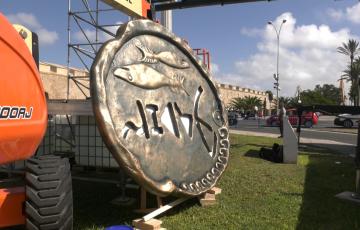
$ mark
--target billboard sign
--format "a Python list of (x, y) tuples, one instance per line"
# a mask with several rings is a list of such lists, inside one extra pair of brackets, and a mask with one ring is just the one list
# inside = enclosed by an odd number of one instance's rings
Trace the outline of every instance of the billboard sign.
[(102, 1), (111, 6), (129, 15), (130, 16), (138, 18), (147, 18), (147, 12), (150, 8), (150, 3), (146, 0), (102, 0)]

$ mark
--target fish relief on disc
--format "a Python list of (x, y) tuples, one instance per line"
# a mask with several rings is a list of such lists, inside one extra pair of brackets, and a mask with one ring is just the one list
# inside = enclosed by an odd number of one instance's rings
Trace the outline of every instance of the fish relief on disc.
[(131, 21), (119, 28), (116, 38), (105, 43), (99, 51), (91, 69), (91, 92), (96, 120), (100, 131), (107, 146), (118, 163), (139, 183), (151, 192), (160, 196), (171, 195), (198, 195), (213, 187), (226, 167), (229, 155), (229, 147), (227, 119), (215, 85), (209, 77), (208, 71), (204, 69), (199, 59), (193, 55), (193, 51), (185, 42), (166, 30), (163, 26), (148, 20)]

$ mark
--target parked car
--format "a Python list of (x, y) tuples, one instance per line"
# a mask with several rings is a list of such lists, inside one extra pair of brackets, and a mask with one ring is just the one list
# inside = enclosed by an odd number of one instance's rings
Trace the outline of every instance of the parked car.
[(230, 126), (235, 125), (237, 124), (237, 120), (239, 115), (237, 113), (233, 112), (229, 112), (228, 115), (228, 121)]
[(255, 120), (256, 118), (256, 117), (255, 113), (251, 113), (249, 112), (245, 114), (244, 120)]
[[(305, 126), (306, 128), (310, 128), (318, 123), (318, 116), (316, 113), (312, 112), (308, 112), (304, 111), (302, 115), (301, 122), (301, 124)], [(298, 123), (298, 116), (296, 110), (297, 109), (290, 109), (288, 110), (287, 110), (286, 114), (288, 117), (289, 121), (291, 125), (296, 126)], [(272, 115), (266, 120), (266, 124), (269, 126), (279, 126), (280, 124), (279, 118), (278, 115)]]
[(342, 126), (346, 128), (350, 128), (354, 126), (355, 123), (356, 125), (356, 121), (360, 120), (360, 114), (355, 115), (347, 114), (339, 114), (334, 120), (334, 125)]

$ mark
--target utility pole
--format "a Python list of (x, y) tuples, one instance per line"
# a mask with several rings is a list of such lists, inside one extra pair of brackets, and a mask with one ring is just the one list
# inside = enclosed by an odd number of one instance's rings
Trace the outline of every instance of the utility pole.
[(280, 49), (279, 51), (280, 43), (280, 35), (283, 24), (287, 23), (286, 22), (286, 20), (284, 19), (281, 24), (279, 30), (276, 27), (271, 20), (267, 23), (272, 26), (274, 29), (276, 33), (277, 37), (277, 61), (276, 74), (274, 74), (274, 78), (276, 82), (274, 83), (274, 87), (276, 90), (277, 104), (276, 109), (277, 107), (277, 114), (279, 114), (279, 92), (280, 88), (279, 83), (279, 55)]
[[(172, 24), (173, 26), (172, 19), (172, 10), (167, 10), (162, 12), (161, 13), (161, 22), (163, 26), (167, 28), (171, 33), (172, 31)], [(169, 1), (172, 2), (174, 1)]]
[(302, 90), (299, 84), (296, 88), (296, 91), (295, 96), (297, 99), (297, 103), (301, 104), (302, 100), (301, 102), (301, 92)]

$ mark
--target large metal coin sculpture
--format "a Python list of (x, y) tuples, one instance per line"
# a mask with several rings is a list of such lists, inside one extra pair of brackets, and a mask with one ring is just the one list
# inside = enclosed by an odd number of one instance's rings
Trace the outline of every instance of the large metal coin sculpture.
[(151, 192), (159, 196), (174, 195), (198, 195), (212, 188), (227, 166), (229, 154), (229, 147), (227, 119), (215, 85), (210, 78), (208, 72), (185, 42), (168, 31), (161, 25), (148, 20), (131, 21), (119, 28), (116, 38), (105, 43), (99, 51), (91, 69), (91, 92), (96, 120), (100, 131), (107, 146), (119, 164), (139, 183)]

